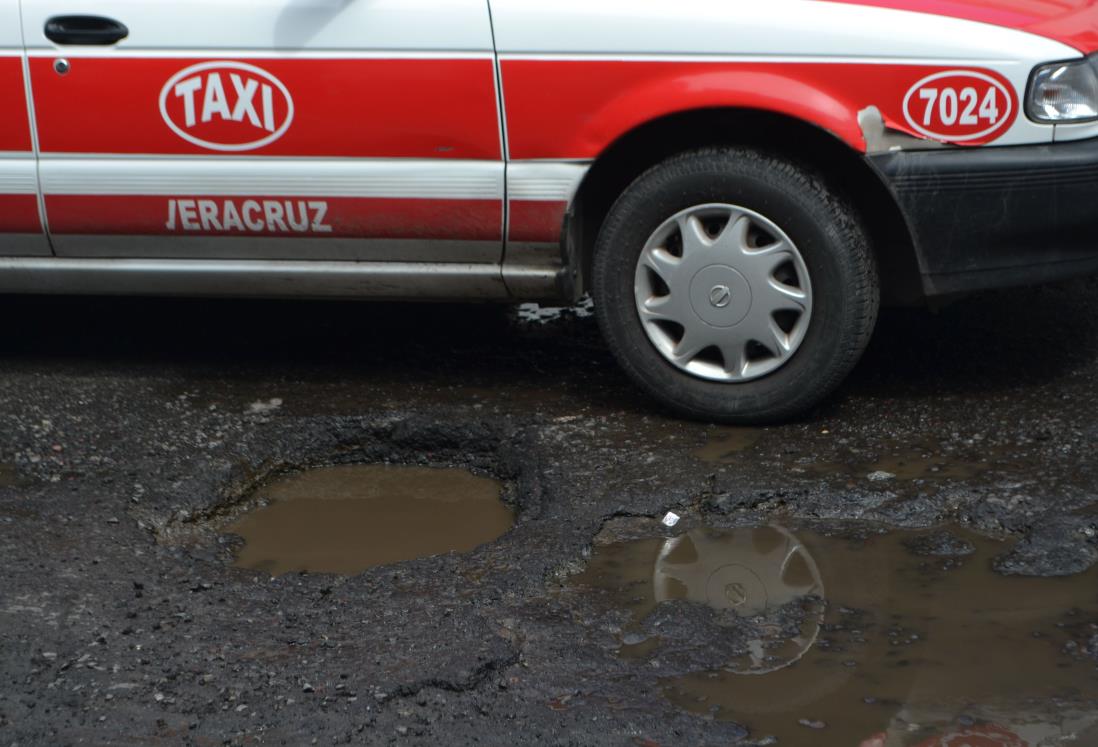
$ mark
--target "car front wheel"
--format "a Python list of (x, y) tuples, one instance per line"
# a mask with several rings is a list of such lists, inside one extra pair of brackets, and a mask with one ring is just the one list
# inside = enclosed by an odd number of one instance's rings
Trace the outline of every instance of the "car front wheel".
[(620, 196), (608, 215), (596, 243), (592, 287), (599, 324), (616, 358), (636, 383), (682, 415), (710, 421), (749, 423), (785, 420), (815, 405), (841, 382), (862, 355), (876, 320), (879, 295), (875, 265), (856, 211), (811, 172), (779, 157), (754, 150), (728, 148), (693, 151), (672, 158), (646, 171)]

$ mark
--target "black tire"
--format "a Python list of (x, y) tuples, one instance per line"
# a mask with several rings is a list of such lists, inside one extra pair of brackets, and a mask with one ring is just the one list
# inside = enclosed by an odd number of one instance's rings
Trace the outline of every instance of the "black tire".
[[(632, 183), (611, 208), (596, 241), (592, 285), (598, 322), (609, 347), (627, 374), (642, 388), (680, 415), (706, 421), (740, 424), (754, 424), (791, 419), (817, 404), (837, 387), (857, 363), (872, 334), (880, 301), (876, 268), (863, 227), (856, 211), (812, 172), (778, 156), (743, 148), (713, 148), (683, 153), (654, 166)], [(670, 217), (693, 206), (717, 202), (737, 205), (764, 215), (782, 229), (797, 246), (808, 269), (813, 289), (813, 307), (809, 327), (799, 348), (783, 366), (760, 379), (735, 383), (717, 382), (696, 377), (672, 365), (649, 341), (639, 317), (634, 296), (634, 277), (638, 259), (649, 237)]]

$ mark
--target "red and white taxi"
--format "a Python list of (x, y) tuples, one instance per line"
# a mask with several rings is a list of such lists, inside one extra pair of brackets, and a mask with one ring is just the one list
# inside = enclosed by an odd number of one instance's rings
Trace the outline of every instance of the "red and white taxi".
[(856, 362), (872, 330), (879, 304), (1054, 278), (1098, 269), (1098, 58), (1098, 10), (1091, 0), (777, 0), (763, 3), (680, 0), (0, 0), (0, 292), (107, 293), (570, 301), (589, 290), (609, 346), (638, 384), (685, 415), (725, 421), (778, 420), (810, 407), (838, 384)]

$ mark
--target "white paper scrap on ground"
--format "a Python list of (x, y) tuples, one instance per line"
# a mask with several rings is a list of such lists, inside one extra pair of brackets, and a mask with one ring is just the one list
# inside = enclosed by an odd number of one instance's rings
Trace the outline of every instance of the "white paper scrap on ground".
[(680, 520), (680, 516), (673, 512), (668, 512), (663, 518), (661, 523), (668, 527), (674, 527)]
[(271, 412), (281, 407), (284, 401), (280, 398), (273, 398), (267, 402), (259, 401), (250, 404), (248, 412), (254, 414), (261, 414)]

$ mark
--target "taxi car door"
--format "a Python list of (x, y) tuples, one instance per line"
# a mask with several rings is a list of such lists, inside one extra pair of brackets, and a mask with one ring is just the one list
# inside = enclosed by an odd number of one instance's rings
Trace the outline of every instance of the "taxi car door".
[(50, 255), (40, 216), (37, 189), (37, 179), (24, 73), (23, 43), (19, 23), (19, 0), (0, 0), (0, 98), (3, 114), (0, 118), (0, 256)]
[[(71, 257), (430, 261), (499, 263), (502, 251), (504, 169), (490, 21), (485, 0), (180, 0), (23, 0), (23, 23), (41, 154), (40, 173), (46, 216), (56, 255)], [(0, 41), (12, 33), (0, 24)]]

